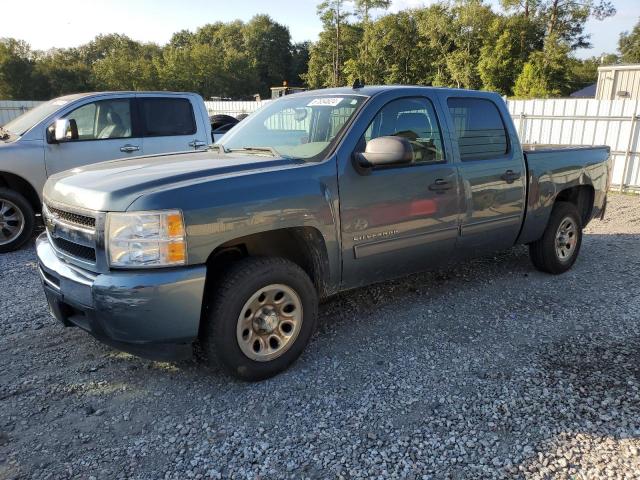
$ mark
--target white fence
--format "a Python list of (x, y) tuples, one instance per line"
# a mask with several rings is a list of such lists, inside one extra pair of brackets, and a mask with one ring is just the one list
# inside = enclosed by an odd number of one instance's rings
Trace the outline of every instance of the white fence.
[[(554, 99), (543, 100), (508, 100), (507, 105), (523, 143), (536, 144), (591, 145), (610, 145), (613, 161), (613, 186), (619, 190), (640, 191), (640, 100)], [(257, 101), (205, 101), (209, 114), (226, 114), (234, 116), (251, 113), (270, 100)], [(41, 102), (28, 101), (0, 101), (0, 126)]]
[(10, 121), (14, 118), (20, 115), (30, 109), (38, 105), (43, 102), (35, 101), (6, 101), (0, 100), (0, 126), (4, 125)]
[(611, 154), (613, 161), (613, 171), (612, 182), (614, 187), (622, 191), (640, 191), (640, 102), (636, 100), (553, 99), (543, 100), (515, 100), (507, 101), (508, 108), (516, 126), (522, 143), (576, 145), (607, 145), (611, 147)]
[(241, 114), (248, 114), (253, 112), (270, 101), (271, 100), (263, 100), (261, 101), (205, 101), (206, 107), (210, 115), (215, 114), (224, 114), (234, 116), (234, 117)]

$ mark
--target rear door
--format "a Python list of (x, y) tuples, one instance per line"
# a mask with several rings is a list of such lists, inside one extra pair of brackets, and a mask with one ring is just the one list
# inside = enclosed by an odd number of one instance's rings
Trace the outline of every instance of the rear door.
[(490, 98), (451, 95), (444, 99), (449, 115), (450, 128), (452, 132), (454, 147), (457, 151), (459, 160), (458, 166), (463, 188), (463, 199), (459, 245), (462, 250), (476, 254), (484, 250), (496, 250), (509, 247), (515, 243), (522, 224), (524, 210), (526, 173), (524, 160), (516, 139), (511, 139), (504, 118), (506, 109), (502, 109)]
[(143, 94), (139, 94), (137, 100), (142, 132), (144, 138), (143, 142), (145, 154), (158, 154), (182, 151), (206, 149), (211, 140), (206, 138), (208, 131), (199, 115), (194, 110), (193, 105), (189, 97), (173, 96), (165, 97)]
[(97, 100), (87, 102), (62, 114), (60, 118), (65, 118), (76, 123), (79, 138), (58, 143), (45, 143), (45, 162), (48, 175), (89, 164), (114, 159), (131, 157), (143, 153), (142, 142), (138, 132), (132, 98), (123, 96)]
[(411, 164), (362, 170), (352, 160), (352, 152), (340, 160), (342, 171), (339, 178), (343, 258), (343, 280), (346, 286), (362, 285), (411, 272), (425, 269), (447, 259), (454, 248), (458, 232), (458, 183), (456, 166), (446, 151), (442, 129), (431, 98), (426, 96), (412, 96), (393, 99), (379, 108), (364, 130), (353, 132), (361, 137), (355, 152), (363, 151), (368, 141), (383, 136), (399, 136), (407, 138), (412, 145), (414, 158)]

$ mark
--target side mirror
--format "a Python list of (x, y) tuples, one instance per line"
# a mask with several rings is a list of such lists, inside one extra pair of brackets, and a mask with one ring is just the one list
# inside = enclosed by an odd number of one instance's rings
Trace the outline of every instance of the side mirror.
[(59, 119), (50, 127), (53, 131), (53, 136), (52, 140), (56, 143), (64, 142), (72, 140), (77, 140), (79, 136), (77, 125), (75, 119)]
[(370, 140), (366, 145), (364, 152), (355, 154), (359, 166), (367, 168), (410, 164), (413, 160), (413, 150), (411, 144), (406, 138), (395, 136), (384, 136)]

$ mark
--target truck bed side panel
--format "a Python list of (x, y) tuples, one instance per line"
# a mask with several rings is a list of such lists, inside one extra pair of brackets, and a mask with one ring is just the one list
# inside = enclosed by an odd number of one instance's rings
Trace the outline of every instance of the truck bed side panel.
[(561, 191), (574, 187), (581, 186), (593, 187), (594, 195), (594, 204), (590, 219), (600, 215), (605, 205), (609, 174), (609, 147), (585, 147), (545, 148), (538, 150), (524, 150), (528, 166), (528, 192), (526, 216), (522, 230), (517, 243), (530, 243), (541, 237), (547, 224), (556, 198)]

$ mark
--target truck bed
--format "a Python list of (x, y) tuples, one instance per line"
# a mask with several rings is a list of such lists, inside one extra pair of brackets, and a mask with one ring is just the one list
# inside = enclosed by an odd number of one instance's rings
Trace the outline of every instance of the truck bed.
[(584, 150), (601, 149), (609, 149), (609, 147), (604, 145), (593, 146), (587, 145), (571, 145), (549, 144), (523, 144), (522, 147), (524, 153), (536, 153), (541, 152), (548, 153), (556, 151), (563, 152), (572, 150), (576, 150), (580, 151)]

